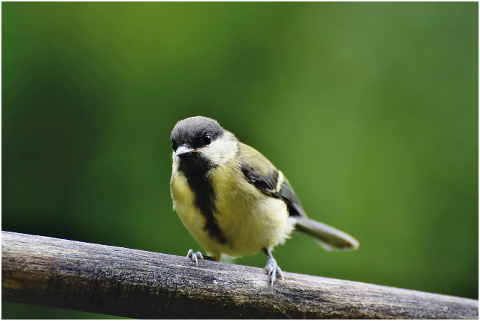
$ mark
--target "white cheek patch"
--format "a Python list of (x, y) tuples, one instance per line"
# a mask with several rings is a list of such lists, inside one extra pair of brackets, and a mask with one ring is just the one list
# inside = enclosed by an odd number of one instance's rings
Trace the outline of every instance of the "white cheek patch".
[(235, 156), (238, 150), (238, 142), (236, 138), (230, 132), (225, 132), (222, 136), (215, 140), (210, 144), (200, 149), (203, 154), (210, 160), (215, 164), (224, 164)]
[(176, 157), (175, 152), (173, 152), (172, 157), (172, 173), (174, 173), (178, 170), (178, 166), (177, 155)]

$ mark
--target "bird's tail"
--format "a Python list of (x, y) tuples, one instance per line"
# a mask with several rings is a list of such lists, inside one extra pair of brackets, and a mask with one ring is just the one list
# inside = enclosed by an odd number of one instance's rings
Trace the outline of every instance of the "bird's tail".
[(356, 250), (359, 246), (359, 242), (354, 238), (348, 234), (326, 224), (301, 216), (296, 216), (296, 231), (306, 234), (315, 238), (320, 245), (327, 250)]

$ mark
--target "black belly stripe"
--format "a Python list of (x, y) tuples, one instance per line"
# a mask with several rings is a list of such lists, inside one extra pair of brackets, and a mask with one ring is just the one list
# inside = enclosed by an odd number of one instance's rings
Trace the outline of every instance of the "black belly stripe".
[(227, 242), (225, 235), (220, 228), (216, 219), (213, 214), (216, 209), (214, 201), (215, 201), (215, 191), (209, 178), (204, 174), (196, 174), (191, 175), (186, 175), (187, 181), (195, 196), (195, 202), (205, 219), (206, 220), (204, 230), (208, 232), (210, 236), (214, 237), (222, 244), (226, 244)]

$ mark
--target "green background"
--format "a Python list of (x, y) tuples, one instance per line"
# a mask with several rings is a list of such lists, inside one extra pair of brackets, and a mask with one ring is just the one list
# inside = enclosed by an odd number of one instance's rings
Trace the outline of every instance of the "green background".
[[(169, 187), (171, 167), (170, 131), (178, 120), (198, 114), (215, 118), (242, 141), (257, 148), (287, 175), (309, 216), (348, 232), (362, 243), (358, 252), (326, 252), (306, 236), (296, 235), (284, 246), (276, 247), (275, 256), (282, 270), (473, 298), (478, 298), (478, 3), (464, 3), (2, 3), (2, 229), (174, 254), (185, 255), (189, 248), (200, 249), (172, 209)], [(96, 318), (100, 315), (10, 303), (3, 303), (3, 318)], [(263, 267), (267, 258), (262, 253), (236, 261), (241, 264)]]

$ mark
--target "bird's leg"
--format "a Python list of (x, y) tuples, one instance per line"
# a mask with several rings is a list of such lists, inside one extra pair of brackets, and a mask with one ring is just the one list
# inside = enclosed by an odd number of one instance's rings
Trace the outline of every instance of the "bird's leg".
[(274, 281), (275, 282), (277, 276), (277, 274), (280, 279), (284, 279), (283, 273), (273, 256), (270, 249), (264, 249), (264, 253), (268, 256), (268, 260), (266, 265), (265, 268), (267, 272), (267, 275), (270, 276), (271, 290), (273, 294)]

